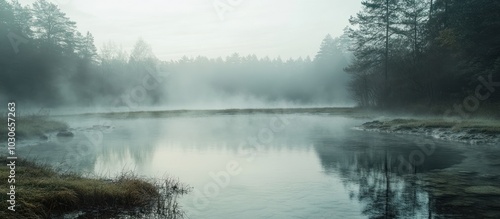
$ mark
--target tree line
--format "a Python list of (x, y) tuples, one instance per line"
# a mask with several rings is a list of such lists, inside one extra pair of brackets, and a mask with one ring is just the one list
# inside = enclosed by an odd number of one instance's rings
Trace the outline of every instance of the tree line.
[(160, 87), (148, 91), (142, 105), (166, 105), (199, 100), (224, 102), (237, 96), (242, 100), (255, 99), (262, 101), (277, 102), (281, 101), (300, 104), (324, 104), (349, 101), (345, 86), (350, 76), (344, 73), (343, 68), (347, 66), (347, 52), (345, 48), (346, 37), (333, 38), (329, 34), (323, 39), (317, 56), (284, 60), (280, 58), (258, 57), (254, 55), (245, 56), (235, 53), (224, 58), (190, 57), (183, 57), (178, 60), (166, 61), (159, 60), (148, 43), (139, 38), (131, 51), (126, 51), (119, 45), (111, 41), (101, 46), (99, 53), (94, 43), (94, 38), (90, 32), (83, 34), (76, 30), (76, 23), (66, 16), (58, 6), (44, 0), (39, 0), (31, 5), (23, 6), (17, 1), (0, 0), (0, 49), (0, 62), (2, 78), (0, 82), (0, 99), (10, 99), (45, 106), (73, 105), (78, 106), (113, 105), (124, 105), (125, 103), (116, 103), (117, 99), (126, 94), (143, 81), (144, 77), (152, 71), (160, 77), (168, 77)]
[[(446, 108), (458, 106), (467, 109), (475, 109), (481, 105), (497, 107), (500, 102), (499, 84), (500, 80), (500, 2), (493, 0), (362, 0), (362, 10), (349, 20), (351, 24), (343, 36), (334, 38), (329, 35), (325, 37), (316, 56), (312, 58), (283, 60), (279, 58), (258, 57), (254, 55), (243, 56), (236, 53), (224, 58), (186, 57), (173, 61), (161, 61), (155, 55), (150, 45), (139, 39), (130, 52), (111, 42), (104, 44), (98, 53), (91, 32), (83, 34), (76, 30), (76, 23), (69, 18), (56, 5), (43, 0), (39, 0), (28, 6), (23, 6), (17, 1), (0, 0), (0, 62), (2, 78), (0, 82), (0, 98), (28, 102), (36, 105), (53, 106), (70, 104), (88, 106), (110, 103), (141, 82), (150, 69), (155, 69), (158, 75), (168, 71), (169, 79), (160, 88), (148, 91), (146, 104), (170, 104), (205, 98), (212, 100), (225, 98), (232, 95), (269, 101), (285, 101), (300, 104), (327, 104), (348, 102), (347, 93), (362, 107), (378, 107), (392, 109), (420, 107), (425, 110), (432, 109), (442, 112)], [(352, 60), (346, 48), (350, 49), (353, 55)]]
[(351, 49), (355, 58), (345, 70), (354, 77), (349, 86), (350, 92), (359, 105), (367, 107), (396, 108), (404, 108), (421, 106), (422, 110), (434, 109), (439, 110), (456, 105), (462, 105), (471, 109), (477, 109), (479, 105), (487, 105), (491, 107), (498, 107), (500, 102), (500, 92), (494, 90), (500, 85), (500, 6), (500, 2), (494, 0), (365, 0), (362, 3), (362, 10), (350, 19), (351, 26), (345, 31), (353, 41)]
[[(0, 0), (0, 50), (1, 79), (0, 84), (0, 97), (29, 102), (34, 104), (41, 103), (52, 105), (61, 101), (63, 93), (78, 92), (74, 95), (81, 95), (82, 90), (73, 90), (72, 86), (76, 86), (82, 78), (85, 78), (87, 74), (97, 62), (97, 51), (93, 42), (93, 37), (91, 33), (82, 34), (76, 30), (76, 23), (70, 20), (56, 5), (43, 0), (38, 1), (29, 6), (23, 6), (16, 0), (12, 1)], [(55, 83), (67, 81), (69, 83)]]

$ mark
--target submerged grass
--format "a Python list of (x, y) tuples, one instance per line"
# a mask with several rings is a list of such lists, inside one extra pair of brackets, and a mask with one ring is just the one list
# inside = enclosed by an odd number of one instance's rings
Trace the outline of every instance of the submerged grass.
[[(48, 166), (38, 164), (24, 160), (17, 160), (16, 165), (16, 180), (15, 184), (16, 204), (15, 212), (8, 210), (8, 186), (0, 186), (0, 218), (50, 218), (67, 213), (77, 212), (81, 215), (91, 214), (96, 212), (113, 217), (125, 214), (130, 215), (151, 215), (158, 218), (179, 218), (183, 216), (181, 211), (175, 201), (176, 195), (187, 193), (189, 189), (175, 180), (169, 179), (163, 181), (142, 179), (133, 174), (127, 173), (113, 179), (97, 178), (89, 178), (73, 173), (58, 173)], [(0, 178), (7, 179), (9, 172), (8, 168), (3, 166), (0, 170)], [(0, 158), (0, 163), (7, 163), (6, 158)]]

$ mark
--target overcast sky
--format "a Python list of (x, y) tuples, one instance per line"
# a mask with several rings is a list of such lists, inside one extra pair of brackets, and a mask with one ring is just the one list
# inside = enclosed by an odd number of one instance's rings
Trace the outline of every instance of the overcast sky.
[[(360, 1), (335, 0), (182, 0), (107, 0), (103, 1), (95, 0), (49, 0), (58, 5), (72, 20), (77, 22), (78, 30), (83, 33), (90, 31), (94, 36), (96, 45), (99, 49), (104, 43), (110, 40), (122, 45), (129, 52), (136, 40), (141, 37), (152, 46), (154, 53), (162, 60), (177, 59), (185, 55), (193, 57), (200, 55), (211, 57), (224, 57), (238, 51), (241, 55), (254, 54), (260, 57), (266, 56), (273, 57), (280, 56), (284, 59), (311, 56), (315, 55), (324, 36), (329, 33), (333, 36), (338, 36), (348, 24), (349, 17), (359, 11), (361, 7)], [(36, 0), (21, 0), (21, 4), (31, 4)], [(214, 5), (220, 6), (218, 11)]]

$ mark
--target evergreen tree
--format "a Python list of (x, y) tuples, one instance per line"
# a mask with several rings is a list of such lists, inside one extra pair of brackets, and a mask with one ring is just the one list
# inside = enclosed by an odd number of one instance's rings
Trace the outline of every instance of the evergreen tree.
[(427, 24), (430, 12), (429, 7), (429, 3), (425, 0), (403, 0), (401, 3), (401, 23), (403, 35), (407, 38), (407, 41), (411, 50), (413, 54), (413, 58), (416, 59), (422, 54), (425, 44), (427, 28)]
[(390, 44), (391, 36), (395, 33), (397, 33), (397, 29), (394, 25), (399, 22), (398, 12), (399, 10), (398, 4), (400, 0), (364, 0), (362, 3), (363, 9), (355, 17), (351, 17), (350, 22), (356, 28), (350, 28), (348, 32), (351, 38), (353, 38), (355, 45), (354, 54), (359, 62), (365, 62), (362, 64), (369, 68), (373, 68), (382, 63), (383, 67), (384, 76), (386, 83), (388, 79), (390, 48)]
[(39, 0), (33, 4), (33, 17), (34, 15), (33, 28), (35, 37), (40, 41), (40, 46), (49, 51), (65, 54), (73, 54), (75, 51), (76, 42), (75, 35), (76, 23), (72, 21), (60, 10), (58, 6), (45, 0)]

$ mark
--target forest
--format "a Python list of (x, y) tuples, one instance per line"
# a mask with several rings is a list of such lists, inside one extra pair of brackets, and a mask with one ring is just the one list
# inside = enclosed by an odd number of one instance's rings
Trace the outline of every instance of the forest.
[(36, 106), (53, 107), (66, 105), (83, 107), (102, 106), (118, 106), (129, 105), (127, 99), (136, 99), (134, 105), (160, 105), (191, 106), (218, 102), (227, 103), (232, 101), (236, 104), (243, 102), (255, 103), (282, 102), (300, 104), (330, 104), (334, 102), (350, 102), (345, 87), (350, 77), (342, 71), (347, 65), (349, 51), (343, 45), (341, 38), (333, 38), (328, 34), (321, 44), (319, 52), (313, 59), (309, 57), (283, 60), (279, 57), (272, 58), (234, 53), (224, 58), (190, 57), (185, 56), (178, 60), (164, 61), (157, 59), (150, 44), (139, 38), (131, 52), (125, 51), (118, 43), (111, 41), (103, 45), (98, 52), (91, 33), (82, 34), (76, 30), (76, 23), (66, 16), (56, 5), (43, 0), (38, 1), (31, 6), (22, 6), (16, 1), (9, 2), (1, 0), (2, 27), (0, 35), (5, 36), (1, 42), (1, 63), (2, 69), (1, 94), (9, 98)]
[(493, 0), (469, 0), (465, 1), (447, 0), (424, 1), (420, 0), (370, 0), (362, 2), (363, 10), (349, 19), (352, 26), (346, 31), (353, 41), (352, 48), (355, 58), (345, 70), (354, 77), (350, 84), (350, 89), (356, 101), (362, 106), (376, 106), (384, 108), (405, 108), (418, 107), (422, 110), (430, 109), (453, 108), (454, 113), (476, 110), (481, 104), (498, 108), (500, 94), (494, 90), (499, 85), (500, 55), (500, 2)]
[[(362, 0), (362, 10), (351, 17), (343, 35), (335, 37), (328, 35), (320, 42), (317, 56), (284, 60), (279, 57), (260, 57), (235, 53), (224, 58), (190, 57), (185, 56), (178, 60), (159, 60), (148, 43), (139, 38), (131, 51), (125, 51), (118, 43), (110, 41), (97, 49), (92, 34), (77, 31), (76, 24), (56, 5), (43, 0), (24, 6), (16, 1), (0, 0), (0, 37), (0, 64), (2, 73), (0, 100), (11, 99), (36, 106), (55, 107), (65, 105), (90, 107), (127, 105), (124, 96), (135, 97), (143, 105), (166, 105), (183, 107), (216, 103), (240, 102), (259, 103), (282, 103), (297, 105), (356, 105), (362, 107), (388, 109), (409, 109), (441, 112), (450, 108), (456, 113), (472, 112), (483, 104), (494, 110), (499, 105), (500, 95), (495, 89), (499, 86), (500, 52), (500, 2), (493, 0)], [(159, 83), (154, 89), (144, 85)]]
[(0, 173), (11, 187), (0, 186), (0, 218), (357, 218), (500, 218), (500, 59), (500, 0), (303, 0), (203, 1), (195, 0), (119, 1), (69, 1), (65, 5), (59, 0), (0, 0), (0, 103), (5, 103), (0, 119), (7, 123), (0, 127), (5, 149), (0, 161), (7, 165)]

